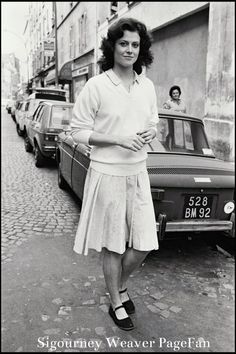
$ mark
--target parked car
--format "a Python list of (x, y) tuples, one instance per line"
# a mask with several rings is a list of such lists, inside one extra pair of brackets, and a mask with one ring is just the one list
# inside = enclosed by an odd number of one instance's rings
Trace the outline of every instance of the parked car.
[(24, 113), (19, 121), (19, 130), (22, 134), (23, 136), (27, 135), (27, 131), (28, 127), (29, 124), (32, 119), (34, 113), (40, 103), (40, 102), (47, 101), (59, 101), (66, 102), (66, 91), (61, 89), (54, 89), (46, 87), (47, 88), (36, 88), (34, 93), (33, 93), (25, 100), (25, 104)]
[(56, 101), (46, 101), (40, 103), (37, 108), (34, 114), (32, 119), (29, 124), (27, 130), (27, 134), (24, 139), (25, 145), (25, 149), (28, 153), (34, 150), (35, 158), (35, 163), (36, 167), (42, 167), (44, 164), (46, 158), (55, 158), (56, 146), (57, 139), (59, 133), (65, 130), (71, 129), (70, 124), (72, 117), (72, 113), (73, 103), (64, 102)]
[[(234, 166), (230, 163), (217, 159), (210, 148), (204, 128), (204, 124), (200, 118), (168, 110), (159, 110), (158, 135), (149, 146), (147, 165), (156, 219), (157, 231), (160, 240), (188, 233), (193, 235), (200, 232), (224, 231), (232, 236), (234, 228), (233, 222), (234, 218)], [(76, 135), (70, 132), (59, 133), (56, 155), (58, 166), (58, 184), (61, 189), (69, 185), (78, 197), (82, 200), (85, 179), (90, 162), (90, 156), (91, 146), (79, 143), (76, 139)]]
[(24, 135), (24, 131), (20, 129), (20, 124), (23, 118), (25, 113), (26, 101), (19, 101), (16, 107), (15, 114), (16, 129), (17, 133), (19, 136), (23, 136)]
[(6, 105), (6, 109), (9, 114), (11, 113), (11, 109), (13, 105), (13, 100), (8, 100), (7, 104)]
[(11, 116), (14, 121), (16, 121), (15, 112), (16, 114), (16, 109), (19, 103), (19, 100), (17, 100), (13, 102), (13, 105), (11, 109)]

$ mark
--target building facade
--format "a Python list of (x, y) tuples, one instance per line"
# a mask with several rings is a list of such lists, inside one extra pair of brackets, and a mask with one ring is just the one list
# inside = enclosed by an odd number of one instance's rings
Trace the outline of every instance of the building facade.
[(1, 90), (2, 98), (6, 99), (13, 99), (13, 100), (17, 99), (17, 95), (20, 85), (20, 68), (19, 59), (15, 57), (15, 53), (11, 53), (9, 54), (2, 54), (1, 70), (2, 80), (2, 88)]
[(94, 69), (95, 65), (94, 63), (95, 57), (94, 53), (96, 42), (96, 12), (97, 2), (57, 2), (57, 32), (58, 54), (58, 70), (62, 77), (67, 71), (68, 80), (70, 76), (71, 80), (69, 83), (71, 95), (71, 101), (74, 102), (85, 83), (88, 79), (96, 74)]
[(55, 63), (55, 43), (53, 25), (54, 25), (53, 4), (52, 2), (29, 2), (28, 13), (28, 17), (25, 28), (24, 32), (24, 36), (26, 45), (28, 60), (28, 67), (29, 79), (32, 83), (32, 87), (45, 87), (45, 77), (47, 76), (48, 72)]

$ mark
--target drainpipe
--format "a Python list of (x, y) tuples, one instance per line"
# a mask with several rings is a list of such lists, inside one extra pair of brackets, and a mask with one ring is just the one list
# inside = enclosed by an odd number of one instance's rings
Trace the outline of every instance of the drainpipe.
[(54, 19), (54, 23), (55, 37), (55, 85), (57, 89), (58, 87), (58, 54), (57, 37), (57, 9), (56, 2), (53, 2)]

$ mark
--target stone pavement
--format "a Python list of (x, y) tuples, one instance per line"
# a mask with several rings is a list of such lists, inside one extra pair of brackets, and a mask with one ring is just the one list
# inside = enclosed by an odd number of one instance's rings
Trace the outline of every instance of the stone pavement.
[(9, 115), (3, 114), (2, 119), (2, 284), (2, 352), (86, 352), (91, 351), (120, 352), (178, 352), (234, 352), (234, 258), (209, 247), (201, 239), (190, 242), (172, 242), (162, 244), (159, 251), (151, 253), (141, 267), (135, 272), (130, 281), (129, 292), (137, 308), (136, 314), (132, 315), (136, 328), (130, 332), (125, 332), (117, 328), (107, 313), (109, 302), (102, 273), (102, 257), (92, 250), (87, 257), (76, 255), (72, 249), (80, 211), (80, 205), (74, 195), (68, 191), (61, 191), (57, 186), (57, 171), (54, 163), (38, 170), (34, 165), (33, 155), (25, 152), (22, 138), (17, 136), (14, 124)]
[[(196, 348), (196, 343), (190, 348), (181, 348), (180, 351), (223, 351), (230, 352), (234, 347), (234, 296), (233, 283), (234, 261), (197, 243), (195, 250), (186, 247), (171, 249), (166, 248), (161, 251), (150, 254), (143, 266), (135, 272), (130, 282), (130, 294), (136, 305), (137, 313), (132, 317), (137, 328), (130, 332), (124, 332), (116, 327), (107, 313), (109, 303), (102, 274), (102, 258), (91, 250), (89, 257), (81, 257), (72, 251), (73, 236), (56, 237), (56, 235), (46, 236), (42, 234), (34, 234), (28, 241), (19, 246), (11, 262), (5, 263), (2, 269), (2, 350), (8, 352), (12, 351), (37, 352), (53, 351), (55, 345), (59, 351), (79, 351), (72, 346), (83, 342), (81, 350), (95, 351), (93, 347), (83, 347), (94, 341), (101, 341), (101, 346), (98, 351), (127, 351), (126, 347), (110, 348), (107, 340), (113, 337), (122, 339), (126, 345), (134, 346), (138, 342), (147, 347), (130, 347), (130, 351), (174, 351), (169, 347), (160, 345), (160, 340), (173, 341), (186, 341), (190, 338), (202, 339), (201, 348)], [(198, 264), (200, 251), (202, 264)]]

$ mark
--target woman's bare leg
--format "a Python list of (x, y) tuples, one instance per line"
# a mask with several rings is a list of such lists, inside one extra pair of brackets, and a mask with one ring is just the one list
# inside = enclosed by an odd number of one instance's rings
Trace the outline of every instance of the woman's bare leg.
[[(122, 303), (119, 292), (119, 287), (120, 283), (122, 266), (121, 263), (122, 259), (122, 255), (119, 254), (105, 249), (104, 253), (103, 266), (103, 271), (106, 284), (108, 291), (110, 295), (111, 304), (113, 308), (114, 309), (119, 306), (123, 304)], [(116, 311), (116, 315), (118, 319), (122, 319), (128, 316), (124, 308), (121, 308)]]
[[(132, 248), (128, 248), (124, 254), (122, 258), (121, 265), (122, 269), (121, 270), (121, 274), (119, 288), (121, 290), (125, 289), (127, 286), (127, 281), (129, 277), (138, 267), (143, 261), (146, 258), (147, 254), (151, 251), (139, 251)], [(128, 300), (129, 298), (127, 294), (127, 292), (121, 294), (121, 299), (123, 302)]]

